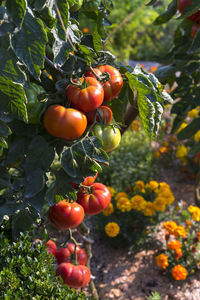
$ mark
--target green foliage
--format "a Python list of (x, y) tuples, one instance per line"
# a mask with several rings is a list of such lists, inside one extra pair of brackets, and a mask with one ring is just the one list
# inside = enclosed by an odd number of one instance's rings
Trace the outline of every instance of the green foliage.
[(53, 259), (47, 252), (41, 240), (32, 242), (28, 235), (21, 234), (19, 239), (12, 244), (7, 237), (8, 225), (4, 222), (3, 227), (4, 233), (1, 231), (0, 238), (0, 298), (3, 299), (39, 299), (61, 299), (78, 300), (87, 299), (84, 293), (79, 294), (74, 290), (69, 289), (67, 286), (63, 286), (61, 282), (59, 283), (55, 276), (55, 272), (52, 265)]
[(147, 298), (150, 300), (162, 300), (160, 294), (157, 292), (152, 292), (150, 296)]
[(98, 180), (102, 182), (107, 185), (123, 191), (127, 186), (131, 186), (138, 180), (149, 180), (155, 176), (156, 170), (153, 165), (152, 160), (152, 155), (150, 143), (149, 139), (145, 135), (144, 131), (140, 130), (139, 132), (134, 132), (128, 131), (123, 135), (122, 140), (119, 147), (115, 151), (110, 154), (110, 166), (108, 167), (104, 166), (102, 174), (99, 175)]

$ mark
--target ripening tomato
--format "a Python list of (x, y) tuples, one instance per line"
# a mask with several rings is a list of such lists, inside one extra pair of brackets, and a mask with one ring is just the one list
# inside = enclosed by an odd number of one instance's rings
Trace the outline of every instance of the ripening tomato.
[[(66, 248), (61, 248), (57, 251), (56, 255), (56, 259), (58, 264), (65, 262), (70, 262), (75, 250), (75, 244), (71, 243), (68, 243)], [(87, 261), (87, 255), (84, 249), (83, 249), (78, 246), (76, 248), (78, 264), (81, 265), (85, 265)]]
[[(98, 173), (97, 171), (95, 176), (91, 176), (85, 177), (83, 182), (81, 184), (85, 186), (89, 186), (93, 184), (96, 179), (98, 175)], [(79, 184), (72, 182), (71, 183), (72, 187), (75, 189), (77, 189), (79, 185)]]
[(99, 213), (105, 209), (109, 204), (111, 201), (111, 194), (108, 188), (104, 185), (100, 183), (94, 183), (88, 190), (84, 189), (80, 189), (77, 196), (77, 202), (81, 205), (82, 205), (86, 214), (91, 215), (95, 215)]
[[(115, 68), (109, 65), (101, 65), (96, 68), (94, 68), (94, 71), (97, 75), (102, 77), (103, 76), (107, 73), (110, 75), (110, 79), (108, 80), (103, 80), (102, 83), (104, 91), (104, 101), (109, 101), (117, 97), (121, 90), (123, 86), (123, 80), (121, 75), (119, 71)], [(88, 76), (95, 77), (95, 76), (92, 72), (88, 71), (85, 72), (86, 76)]]
[(53, 255), (54, 256), (55, 256), (57, 251), (57, 247), (54, 241), (50, 240), (44, 245), (48, 247), (46, 249), (48, 253)]
[[(193, 3), (189, 0), (178, 0), (178, 11), (179, 9), (180, 13), (183, 13), (184, 10), (187, 6), (192, 4)], [(194, 22), (198, 23), (200, 20), (200, 10), (198, 10), (198, 11), (191, 15), (192, 16), (190, 16), (186, 18)]]
[(192, 26), (191, 33), (191, 37), (194, 38), (196, 34), (200, 27), (200, 24), (195, 24)]
[(48, 214), (50, 222), (58, 229), (61, 230), (69, 229), (70, 228), (74, 228), (81, 224), (84, 218), (84, 211), (82, 207), (82, 206), (75, 202), (71, 203), (67, 202), (66, 200), (62, 200), (57, 204), (55, 204), (49, 208)]
[(95, 117), (96, 115), (96, 121), (98, 122), (100, 121), (104, 123), (105, 124), (110, 124), (110, 123), (112, 119), (112, 110), (107, 106), (103, 106), (105, 105), (101, 106), (95, 111), (94, 111), (87, 113), (86, 114), (88, 125), (90, 125), (94, 123)]
[[(66, 88), (66, 96), (70, 103), (72, 107), (77, 109), (83, 112), (89, 112), (94, 110), (99, 107), (102, 103), (104, 98), (104, 91), (102, 86), (99, 81), (94, 78), (90, 77), (86, 77), (84, 80), (84, 78), (80, 78), (82, 85), (81, 87), (71, 84)], [(77, 80), (74, 80), (75, 83), (77, 83)], [(84, 82), (85, 79), (85, 84)]]
[(90, 270), (85, 266), (83, 265), (74, 265), (70, 263), (62, 263), (57, 267), (56, 272), (56, 276), (61, 276), (63, 280), (63, 284), (67, 284), (69, 287), (76, 288), (84, 287), (85, 286), (90, 282), (91, 276)]
[(43, 123), (45, 128), (51, 135), (56, 137), (61, 138), (68, 140), (74, 140), (79, 138), (84, 132), (87, 126), (87, 119), (85, 115), (79, 111), (75, 109), (69, 108), (65, 108), (64, 106), (58, 105), (53, 105), (48, 108), (44, 114), (43, 119)]
[(121, 134), (118, 128), (109, 126), (96, 124), (94, 127), (93, 131), (93, 135), (94, 135), (99, 138), (102, 142), (102, 146), (101, 146), (104, 151), (109, 152), (117, 148), (118, 147), (121, 140)]

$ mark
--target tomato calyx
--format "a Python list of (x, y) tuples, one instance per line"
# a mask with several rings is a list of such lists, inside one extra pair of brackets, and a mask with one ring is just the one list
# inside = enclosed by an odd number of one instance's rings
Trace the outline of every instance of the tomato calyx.
[(74, 81), (71, 77), (70, 79), (70, 83), (75, 86), (81, 89), (84, 89), (88, 87), (89, 86), (84, 75), (83, 74), (83, 79), (84, 79), (82, 83), (78, 77), (77, 76), (75, 80)]
[(100, 75), (97, 74), (94, 70), (90, 64), (89, 68), (92, 73), (96, 78), (98, 81), (103, 83), (110, 80), (111, 78), (111, 76), (109, 72), (105, 72)]

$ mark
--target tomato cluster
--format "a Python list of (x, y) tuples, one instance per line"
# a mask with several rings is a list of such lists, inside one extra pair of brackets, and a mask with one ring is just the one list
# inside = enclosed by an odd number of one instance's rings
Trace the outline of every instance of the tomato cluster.
[[(200, 27), (200, 10), (198, 10), (198, 11), (191, 15), (192, 16), (187, 17), (187, 19), (195, 23), (192, 27), (191, 32), (191, 37), (194, 38), (196, 34)], [(178, 0), (178, 9), (180, 13), (183, 13), (186, 7), (191, 5), (192, 4), (191, 0)]]

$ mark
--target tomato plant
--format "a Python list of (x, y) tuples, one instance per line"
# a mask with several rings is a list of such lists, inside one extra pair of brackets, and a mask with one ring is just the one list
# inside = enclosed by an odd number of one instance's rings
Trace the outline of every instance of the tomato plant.
[(101, 0), (84, 0), (84, 4), (83, 9), (88, 12), (92, 12), (96, 10), (98, 10), (98, 8), (101, 2)]
[(83, 0), (74, 0), (76, 1), (72, 0), (68, 0), (70, 8), (70, 11), (73, 12), (78, 11), (81, 7), (83, 4)]
[(45, 91), (42, 86), (40, 86), (34, 83), (30, 83), (28, 87), (29, 88), (25, 88), (26, 98), (27, 96), (27, 106), (28, 120), (30, 124), (39, 124), (40, 122), (40, 117), (41, 111), (43, 107), (42, 103), (40, 103), (38, 99), (38, 95), (39, 95), (46, 92)]
[(60, 105), (53, 105), (48, 108), (44, 114), (43, 118), (43, 122), (44, 126), (48, 132), (52, 135), (56, 137), (61, 138), (68, 140), (74, 140), (80, 137), (84, 132), (87, 126), (87, 119), (85, 115), (79, 111), (75, 109), (70, 108), (66, 108)]
[(83, 206), (85, 213), (89, 215), (94, 215), (99, 213), (106, 208), (109, 204), (111, 200), (111, 194), (107, 187), (104, 185), (100, 183), (95, 183), (87, 189), (81, 188), (78, 193), (77, 200), (78, 203)]
[[(77, 109), (83, 112), (89, 112), (94, 110), (102, 104), (104, 97), (104, 91), (101, 84), (95, 78), (89, 77), (84, 78), (86, 79), (82, 78), (79, 79), (82, 85), (81, 86), (77, 86), (73, 84), (68, 85), (67, 89), (66, 90), (66, 96), (70, 103), (72, 107)], [(76, 82), (77, 84), (77, 79)]]
[(101, 122), (105, 124), (110, 124), (110, 123), (112, 119), (112, 111), (108, 106), (102, 105), (95, 111), (94, 111), (87, 113), (86, 114), (88, 125), (89, 125), (93, 124), (96, 119), (97, 122)]
[(121, 140), (121, 134), (118, 128), (110, 126), (96, 124), (94, 127), (93, 132), (94, 135), (99, 138), (102, 142), (102, 148), (107, 152), (113, 151), (113, 150), (117, 148)]
[(74, 228), (81, 224), (84, 218), (84, 211), (82, 207), (82, 206), (75, 202), (71, 203), (70, 203), (65, 200), (61, 200), (58, 204), (54, 204), (54, 205), (50, 207), (48, 212), (49, 220), (57, 229), (61, 230), (65, 230), (70, 228)]
[(90, 281), (91, 277), (91, 275), (90, 271), (86, 266), (82, 265), (74, 265), (70, 263), (62, 263), (57, 267), (56, 271), (56, 275), (59, 276), (59, 274), (62, 278), (63, 279), (63, 283), (68, 285), (69, 287), (78, 288), (86, 286)]
[[(56, 253), (56, 259), (58, 264), (65, 262), (70, 262), (71, 260), (74, 255), (75, 249), (75, 244), (71, 243), (68, 243), (66, 248), (60, 248)], [(76, 247), (77, 257), (77, 263), (80, 265), (85, 265), (87, 261), (87, 255), (84, 249), (83, 249), (78, 246)]]
[[(104, 101), (108, 101), (112, 100), (118, 96), (123, 86), (123, 80), (121, 75), (119, 71), (115, 68), (109, 65), (101, 65), (96, 68), (93, 69), (93, 73), (90, 71), (88, 71), (86, 72), (86, 76), (96, 77), (94, 74), (95, 73), (102, 81), (102, 83), (104, 91)], [(107, 78), (108, 75), (108, 80)]]
[(194, 38), (197, 33), (198, 29), (199, 31), (200, 25), (200, 24), (195, 24), (192, 26), (191, 33), (191, 37)]
[[(180, 13), (184, 13), (183, 12), (186, 7), (191, 5), (192, 3), (192, 1), (188, 0), (178, 0), (178, 11), (179, 9)], [(200, 20), (200, 10), (199, 10), (187, 18), (188, 19), (194, 22), (199, 22)]]

